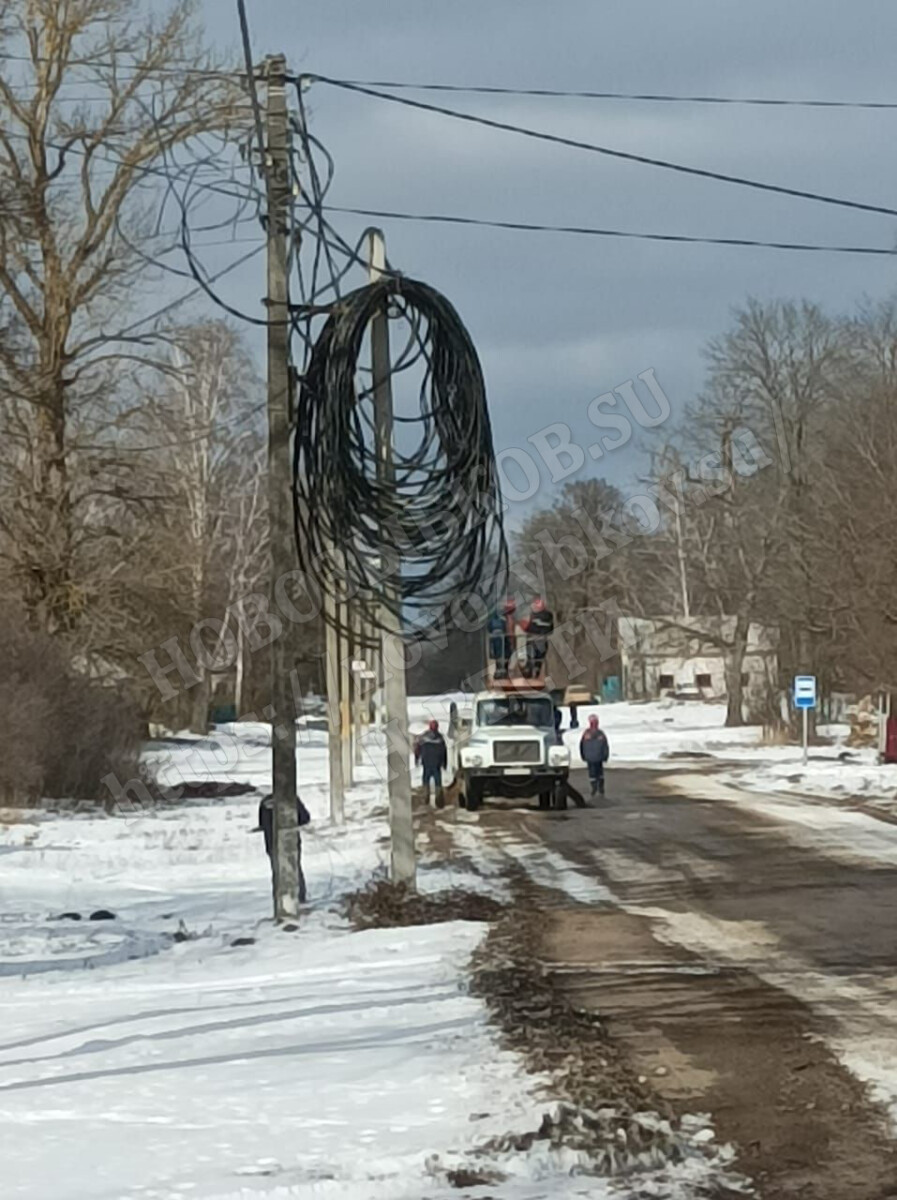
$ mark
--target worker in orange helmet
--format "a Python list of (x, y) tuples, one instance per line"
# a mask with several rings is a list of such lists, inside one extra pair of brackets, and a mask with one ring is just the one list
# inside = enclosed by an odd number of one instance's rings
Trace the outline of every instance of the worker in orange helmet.
[(554, 617), (543, 597), (537, 597), (532, 603), (530, 616), (525, 625), (527, 636), (527, 649), (525, 675), (529, 678), (541, 678), (544, 668), (550, 637), (554, 630)]
[(423, 785), (428, 804), (430, 799), (430, 788), (431, 782), (435, 788), (437, 808), (445, 806), (442, 775), (448, 764), (447, 745), (445, 739), (439, 729), (439, 722), (434, 719), (428, 723), (428, 728), (418, 740), (414, 748), (416, 764), (421, 766), (423, 771)]

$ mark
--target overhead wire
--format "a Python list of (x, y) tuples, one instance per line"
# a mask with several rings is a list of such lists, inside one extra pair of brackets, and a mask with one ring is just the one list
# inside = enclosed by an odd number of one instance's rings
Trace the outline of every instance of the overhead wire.
[(678, 94), (620, 91), (578, 90), (547, 88), (525, 88), (490, 85), (474, 85), (386, 80), (344, 80), (353, 86), (382, 89), (421, 91), (452, 94), (490, 95), (520, 97), (609, 100), (688, 104), (871, 110), (897, 110), (897, 101), (876, 101), (828, 99), (761, 97), (751, 96), (744, 97), (696, 94)]
[(255, 76), (255, 69), (252, 55), (250, 34), (245, 4), (245, 0), (237, 0), (238, 11), (247, 77), (259, 151), (264, 169), (265, 141), (262, 122), (262, 118)]
[(327, 211), (376, 219), (423, 223), (438, 223), (479, 228), (499, 229), (521, 232), (542, 232), (594, 237), (656, 241), (661, 242), (769, 249), (787, 251), (880, 256), (894, 256), (897, 252), (897, 245), (890, 247), (775, 241), (741, 237), (720, 237), (624, 230), (586, 226), (551, 224), (471, 217), (449, 214), (418, 213), (347, 206), (327, 205)]
[(661, 169), (688, 176), (724, 183), (767, 193), (787, 196), (838, 207), (881, 215), (897, 216), (897, 208), (838, 197), (815, 191), (771, 183), (729, 173), (688, 165), (531, 128), (526, 126), (448, 108), (321, 75), (311, 75), (304, 77), (338, 88), (409, 108), (432, 113), (467, 123), (543, 142)]

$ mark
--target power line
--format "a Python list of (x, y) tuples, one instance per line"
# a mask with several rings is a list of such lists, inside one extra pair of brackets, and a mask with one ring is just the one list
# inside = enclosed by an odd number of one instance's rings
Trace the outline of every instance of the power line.
[[(897, 102), (855, 101), (758, 97), (743, 97), (579, 90), (567, 90), (543, 88), (517, 88), (483, 85), (459, 85), (394, 81), (343, 80), (355, 87), (379, 88), (461, 94), (501, 95), (527, 97), (590, 99), (714, 105), (729, 105), (874, 110), (897, 110)], [(307, 76), (314, 79), (318, 76)]]
[(113, 341), (122, 339), (133, 334), (135, 330), (162, 317), (167, 315), (202, 292), (209, 294), (209, 286), (248, 261), (265, 249), (264, 242), (256, 244), (255, 248), (240, 257), (186, 293), (177, 298), (104, 340)]
[(446, 214), (419, 214), (343, 206), (325, 205), (327, 211), (376, 219), (431, 223), (440, 223), (528, 232), (540, 232), (689, 244), (699, 244), (810, 252), (884, 256), (897, 256), (897, 248), (851, 246), (763, 240), (732, 237), (710, 237), (598, 228), (585, 226), (547, 224), (473, 218)]
[(566, 137), (526, 127), (399, 96), (344, 81), (321, 76), (309, 76), (319, 82), (407, 107), (429, 112), (485, 127), (571, 148), (582, 150), (621, 160), (660, 168), (682, 174), (731, 184), (765, 192), (799, 198), (839, 207), (897, 217), (897, 208), (834, 197), (826, 194), (769, 183), (731, 174), (695, 167)]
[(262, 173), (264, 174), (264, 157), (266, 144), (263, 131), (261, 111), (253, 64), (250, 35), (245, 5), (245, 0), (237, 0), (242, 41), (245, 59), (247, 78), (249, 82), (250, 94), (260, 155), (262, 156)]

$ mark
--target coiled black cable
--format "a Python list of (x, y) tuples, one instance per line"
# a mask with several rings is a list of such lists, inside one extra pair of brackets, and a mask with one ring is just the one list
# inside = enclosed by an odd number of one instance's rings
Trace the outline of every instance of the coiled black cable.
[[(298, 394), (294, 451), (294, 508), (298, 556), (301, 568), (322, 593), (342, 598), (349, 595), (371, 629), (383, 629), (385, 609), (409, 637), (420, 636), (446, 613), (473, 624), (504, 586), (507, 568), (507, 548), (503, 529), (500, 492), (482, 370), (472, 340), (451, 303), (436, 290), (420, 281), (388, 275), (339, 299), (314, 344)], [(391, 380), (410, 387), (413, 367), (421, 374), (416, 414), (395, 417), (393, 438), (379, 437), (369, 346), (371, 319), (387, 312), (391, 332), (402, 323), (408, 340), (392, 365)]]

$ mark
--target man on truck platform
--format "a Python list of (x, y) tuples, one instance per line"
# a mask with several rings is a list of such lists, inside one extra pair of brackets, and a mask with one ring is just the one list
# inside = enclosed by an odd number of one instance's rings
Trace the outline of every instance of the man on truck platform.
[(525, 673), (527, 678), (540, 679), (543, 673), (548, 650), (549, 639), (554, 631), (554, 617), (543, 598), (538, 597), (532, 603), (531, 614), (524, 626), (527, 636)]

